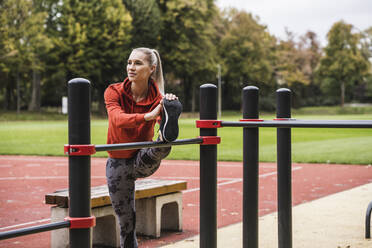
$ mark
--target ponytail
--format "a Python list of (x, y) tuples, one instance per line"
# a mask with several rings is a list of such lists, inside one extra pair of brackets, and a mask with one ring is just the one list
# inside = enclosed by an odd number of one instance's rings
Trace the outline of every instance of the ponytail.
[(164, 81), (163, 74), (162, 65), (161, 61), (160, 56), (157, 50), (153, 49), (152, 48), (152, 52), (155, 54), (156, 58), (155, 71), (152, 73), (152, 77), (155, 82), (156, 82), (160, 92), (161, 92), (162, 95), (164, 95)]

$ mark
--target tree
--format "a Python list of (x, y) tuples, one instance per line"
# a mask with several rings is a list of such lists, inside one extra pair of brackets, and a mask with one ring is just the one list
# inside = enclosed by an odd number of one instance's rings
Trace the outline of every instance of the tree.
[(184, 109), (194, 111), (196, 107), (196, 87), (202, 83), (212, 78), (215, 79), (216, 65), (216, 54), (214, 46), (210, 39), (214, 32), (212, 21), (216, 11), (216, 7), (212, 0), (158, 0), (158, 4), (162, 14), (162, 28), (160, 34), (159, 50), (163, 60), (164, 70), (166, 73), (166, 82), (170, 85), (170, 79), (176, 81), (182, 81), (181, 87), (182, 91), (181, 97), (184, 104)]
[[(361, 46), (362, 54), (366, 60), (368, 60), (371, 66), (372, 58), (372, 27), (370, 27), (362, 32), (361, 33)], [(372, 100), (372, 70), (370, 65), (370, 69), (368, 74), (366, 77), (364, 82), (359, 89), (360, 97), (360, 101), (371, 102)]]
[[(1, 49), (4, 54), (0, 57), (1, 70), (4, 75), (6, 91), (6, 109), (10, 106), (12, 101), (11, 99), (14, 91), (13, 82), (16, 81), (17, 109), (19, 113), (22, 102), (27, 102), (31, 98), (29, 106), (29, 110), (40, 110), (40, 74), (43, 70), (44, 66), (42, 62), (41, 57), (47, 53), (51, 46), (51, 42), (45, 34), (45, 26), (46, 12), (42, 12), (40, 8), (40, 1), (31, 1), (19, 0), (11, 1), (7, 0), (0, 3), (2, 4), (0, 14), (2, 23), (0, 43), (3, 49)], [(32, 85), (28, 82), (34, 79)], [(29, 89), (31, 89), (32, 94), (29, 94)]]
[(325, 55), (321, 58), (320, 65), (317, 71), (319, 78), (322, 82), (324, 90), (328, 93), (332, 95), (332, 89), (339, 88), (340, 105), (344, 107), (346, 88), (351, 86), (355, 83), (361, 82), (364, 76), (368, 73), (369, 65), (368, 61), (363, 56), (359, 44), (360, 35), (352, 32), (353, 26), (342, 21), (339, 21), (333, 25), (327, 35), (328, 43), (324, 50)]
[(307, 103), (314, 104), (317, 99), (317, 97), (314, 91), (318, 91), (314, 81), (314, 71), (319, 62), (321, 55), (320, 45), (316, 38), (316, 34), (314, 32), (308, 31), (305, 35), (301, 36), (299, 41), (297, 43), (293, 34), (287, 30), (287, 40), (280, 40), (276, 48), (276, 60), (275, 67), (277, 83), (282, 86), (291, 87), (293, 94), (293, 103), (294, 107), (299, 107)]
[[(31, 7), (30, 1), (20, 0), (13, 1), (7, 0), (0, 2), (1, 37), (0, 40), (1, 47), (0, 68), (3, 75), (2, 88), (5, 88), (5, 97), (4, 105), (5, 109), (8, 109), (15, 105), (18, 113), (19, 113), (21, 106), (21, 79), (22, 75), (26, 70), (26, 50), (24, 33), (27, 28), (27, 18), (29, 18), (29, 14)], [(15, 100), (15, 95), (17, 99)]]
[(230, 9), (223, 13), (223, 20), (225, 28), (225, 32), (221, 38), (220, 44), (217, 44), (219, 56), (223, 59), (223, 77), (225, 82), (224, 87), (224, 93), (228, 99), (225, 100), (227, 108), (232, 108), (236, 109), (240, 107), (240, 92), (245, 83), (254, 84), (260, 87), (262, 91), (273, 88), (274, 78), (273, 79), (274, 72), (273, 63), (274, 55), (273, 50), (275, 47), (275, 38), (268, 33), (265, 26), (258, 23), (258, 18), (253, 17), (252, 14), (234, 9)]
[(121, 0), (100, 0), (84, 1), (64, 0), (62, 5), (59, 6), (59, 16), (56, 20), (58, 33), (55, 40), (57, 56), (60, 64), (62, 64), (65, 72), (65, 82), (75, 77), (84, 77), (91, 80), (93, 88), (93, 97), (98, 100), (101, 110), (104, 110), (103, 95), (104, 91), (110, 82), (117, 82), (123, 79), (123, 73), (125, 66), (125, 61), (129, 53), (129, 49), (131, 26), (131, 18), (129, 13), (125, 8)]
[(32, 92), (31, 97), (28, 108), (29, 111), (40, 111), (41, 103), (41, 74), (45, 69), (45, 58), (48, 54), (53, 45), (51, 39), (47, 36), (46, 31), (45, 24), (47, 17), (47, 13), (43, 10), (41, 1), (34, 1), (33, 3), (31, 16), (33, 18), (29, 18), (29, 22), (28, 27), (26, 31), (27, 42), (29, 45), (29, 57), (32, 73)]
[(157, 47), (159, 42), (160, 36), (160, 31), (162, 27), (161, 14), (156, 0), (123, 0), (124, 3), (130, 14), (132, 18), (132, 24), (131, 39), (130, 43), (132, 48), (139, 47)]

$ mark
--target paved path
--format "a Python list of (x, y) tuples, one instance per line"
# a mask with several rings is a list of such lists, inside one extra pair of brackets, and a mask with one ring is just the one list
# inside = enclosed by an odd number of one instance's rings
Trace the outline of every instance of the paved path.
[[(0, 156), (0, 232), (31, 225), (48, 223), (50, 215), (50, 206), (44, 204), (44, 195), (59, 189), (68, 187), (68, 170), (67, 157), (4, 156)], [(297, 205), (309, 202), (335, 193), (343, 191), (372, 182), (372, 167), (351, 165), (303, 164), (293, 164), (292, 168), (293, 182), (293, 204)], [(160, 239), (147, 239), (140, 236), (140, 247), (157, 247), (192, 237), (198, 233), (199, 225), (199, 161), (174, 161), (164, 160), (160, 169), (151, 178), (180, 179), (188, 181), (188, 189), (184, 191), (183, 209), (184, 219), (184, 231), (180, 233), (163, 233)], [(242, 163), (230, 162), (218, 162), (218, 197), (217, 210), (219, 227), (224, 227), (241, 222), (242, 216)], [(276, 165), (272, 163), (260, 163), (260, 193), (259, 200), (260, 208), (259, 213), (261, 217), (276, 211)], [(12, 247), (16, 248), (25, 247), (50, 247), (50, 233), (42, 233), (33, 235), (0, 241), (0, 247)], [(92, 158), (92, 186), (105, 184), (105, 158)]]
[[(311, 247), (324, 248), (368, 248), (372, 247), (372, 240), (364, 238), (365, 229), (364, 225), (366, 208), (371, 199), (372, 183), (334, 194), (309, 202), (295, 206), (292, 211), (293, 215), (293, 248), (307, 248)], [(277, 212), (259, 218), (259, 248), (278, 248)], [(218, 229), (217, 235), (217, 248), (231, 247), (238, 248), (242, 247), (242, 222)], [(199, 235), (163, 247), (166, 248), (199, 248)]]

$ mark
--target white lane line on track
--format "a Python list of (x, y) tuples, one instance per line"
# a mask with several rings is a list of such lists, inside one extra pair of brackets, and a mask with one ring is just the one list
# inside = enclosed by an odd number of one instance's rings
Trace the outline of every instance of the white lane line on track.
[(42, 165), (40, 164), (27, 164), (24, 166), (29, 167), (39, 167)]
[[(181, 161), (183, 162), (175, 161), (177, 162), (170, 161), (164, 160), (166, 161), (162, 161), (161, 165), (164, 166), (183, 166), (198, 167), (200, 166), (199, 163), (194, 163), (186, 161), (185, 162)], [(218, 167), (243, 167), (242, 163), (234, 162), (230, 164), (228, 163), (218, 163)], [(272, 164), (260, 164), (259, 167), (262, 168), (277, 168), (277, 166)]]
[[(233, 180), (217, 184), (217, 187), (225, 185), (233, 184), (236, 183), (241, 182), (244, 180), (240, 178), (236, 178), (238, 179), (233, 179)], [(277, 174), (276, 170), (275, 172), (272, 172), (259, 175), (260, 178), (264, 178), (270, 176), (275, 175)], [(198, 191), (201, 189), (199, 188), (195, 188), (191, 189), (182, 191), (184, 193), (188, 193)], [(294, 171), (302, 169), (302, 167), (295, 167), (291, 170)], [(218, 179), (220, 179), (219, 177)]]
[(59, 158), (53, 157), (46, 157), (48, 156), (40, 157), (14, 157), (0, 156), (0, 162), (1, 160), (10, 161), (35, 161), (52, 162), (63, 162), (68, 161), (68, 157), (57, 157)]
[(68, 165), (68, 163), (54, 163), (53, 166), (62, 167), (67, 167)]
[[(158, 176), (154, 177), (150, 177), (153, 179), (162, 179), (179, 180), (198, 180), (201, 178), (199, 177), (183, 177), (167, 176)], [(219, 177), (218, 180), (235, 180), (240, 178), (225, 178)]]
[[(60, 180), (67, 180), (68, 178), (68, 176), (50, 176), (40, 177), (27, 176), (23, 177), (0, 177), (0, 181), (13, 180), (45, 180), (49, 179)], [(95, 179), (104, 179), (107, 177), (105, 176), (93, 176), (90, 178)]]
[(14, 166), (10, 164), (0, 164), (0, 168), (10, 168)]
[(29, 222), (25, 223), (18, 224), (10, 226), (2, 227), (1, 226), (0, 231), (2, 231), (15, 228), (21, 227), (29, 225), (33, 225), (45, 222), (49, 222), (51, 219), (49, 218), (47, 219), (43, 219)]

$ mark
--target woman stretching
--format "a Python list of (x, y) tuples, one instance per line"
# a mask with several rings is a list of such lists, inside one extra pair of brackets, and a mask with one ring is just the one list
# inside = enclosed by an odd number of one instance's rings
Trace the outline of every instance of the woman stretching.
[[(104, 94), (105, 102), (109, 120), (107, 144), (147, 141), (152, 141), (154, 134), (154, 127), (157, 120), (161, 120), (158, 140), (168, 142), (175, 140), (178, 135), (178, 118), (182, 110), (182, 105), (174, 94), (164, 94), (164, 83), (160, 56), (156, 50), (147, 48), (136, 48), (130, 54), (127, 65), (127, 77), (123, 82), (109, 85)], [(112, 205), (118, 218), (120, 227), (120, 244), (122, 248), (138, 248), (135, 229), (136, 225), (135, 200), (135, 179), (151, 176), (159, 167), (161, 161), (170, 153), (171, 146), (159, 148), (145, 148), (137, 150), (110, 151), (106, 166), (106, 176)]]

